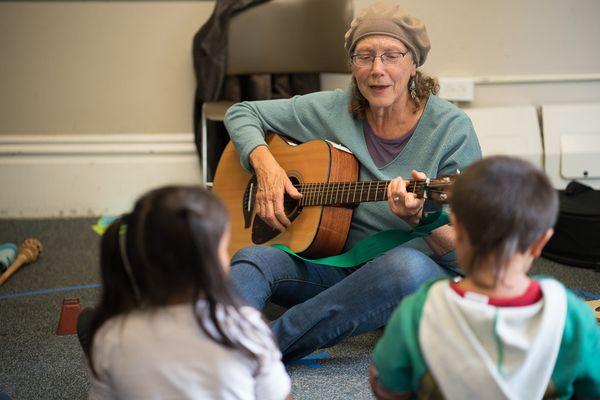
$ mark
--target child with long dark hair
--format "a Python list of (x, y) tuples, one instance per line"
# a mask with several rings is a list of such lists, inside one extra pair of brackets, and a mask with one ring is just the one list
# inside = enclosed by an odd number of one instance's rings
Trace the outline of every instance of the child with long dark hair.
[(227, 253), (229, 238), (229, 225), (226, 210), (216, 197), (200, 187), (164, 187), (147, 193), (137, 201), (132, 212), (112, 223), (102, 238), (101, 249), (102, 297), (90, 320), (88, 338), (83, 344), (92, 371), (89, 398), (124, 398), (271, 399), (282, 400), (290, 395), (290, 381), (269, 328), (256, 310), (238, 304), (229, 287), (228, 276), (229, 257)]
[(451, 201), (451, 220), (456, 233), (456, 251), (458, 262), (466, 276), (461, 281), (439, 280), (424, 285), (414, 294), (404, 299), (389, 321), (383, 337), (376, 346), (371, 374), (371, 385), (378, 399), (422, 398), (485, 399), (600, 398), (600, 330), (590, 308), (556, 280), (546, 277), (529, 277), (528, 272), (534, 259), (540, 256), (542, 249), (552, 234), (558, 211), (558, 197), (545, 174), (526, 161), (504, 156), (495, 156), (473, 163), (455, 181)]

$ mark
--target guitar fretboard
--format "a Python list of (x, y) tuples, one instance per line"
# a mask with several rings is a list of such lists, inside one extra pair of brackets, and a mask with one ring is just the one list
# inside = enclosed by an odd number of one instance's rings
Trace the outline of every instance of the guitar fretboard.
[[(381, 201), (387, 200), (387, 191), (390, 181), (364, 181), (360, 182), (345, 182), (323, 183), (307, 183), (295, 186), (303, 196), (298, 205), (305, 206), (328, 205), (346, 205), (364, 202)], [(425, 181), (411, 180), (406, 182), (407, 186), (407, 191), (416, 193), (418, 197), (422, 196)]]

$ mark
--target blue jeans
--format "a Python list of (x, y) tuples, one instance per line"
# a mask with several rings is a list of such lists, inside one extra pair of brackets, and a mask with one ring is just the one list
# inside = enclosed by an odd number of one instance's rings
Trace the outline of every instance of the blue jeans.
[(301, 358), (320, 348), (332, 346), (349, 337), (367, 332), (384, 326), (395, 308), (405, 296), (413, 292), (423, 283), (433, 277), (457, 275), (451, 270), (443, 267), (418, 250), (406, 247), (395, 248), (359, 267), (341, 268), (322, 266), (300, 260), (276, 248), (261, 246), (250, 246), (239, 251), (232, 259), (230, 276), (238, 294), (252, 306), (262, 311), (269, 301), (289, 309), (271, 324), (286, 362)]

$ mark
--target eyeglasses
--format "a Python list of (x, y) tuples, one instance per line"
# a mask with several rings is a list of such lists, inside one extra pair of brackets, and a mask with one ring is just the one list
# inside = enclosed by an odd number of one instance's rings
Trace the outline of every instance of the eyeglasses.
[(380, 58), (384, 65), (391, 65), (399, 63), (403, 57), (408, 53), (406, 52), (387, 52), (379, 55), (375, 55), (367, 53), (359, 53), (351, 55), (351, 60), (354, 65), (360, 67), (368, 67), (372, 66), (376, 58)]

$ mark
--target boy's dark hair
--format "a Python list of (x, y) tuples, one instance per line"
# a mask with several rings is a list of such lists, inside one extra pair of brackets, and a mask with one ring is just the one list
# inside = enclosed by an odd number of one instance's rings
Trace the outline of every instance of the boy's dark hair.
[(524, 252), (550, 228), (555, 225), (558, 209), (558, 197), (546, 175), (529, 162), (508, 156), (494, 156), (485, 158), (469, 166), (464, 173), (458, 176), (453, 188), (450, 205), (458, 223), (464, 228), (473, 247), (474, 253), (469, 265), (462, 266), (468, 274), (481, 261), (489, 262), (497, 282), (502, 272), (502, 267), (516, 252)]
[(211, 339), (227, 347), (238, 349), (254, 357), (250, 351), (225, 331), (216, 316), (216, 305), (239, 307), (228, 286), (228, 278), (219, 259), (219, 244), (228, 226), (228, 216), (224, 205), (211, 193), (201, 187), (171, 186), (150, 191), (137, 201), (132, 212), (113, 222), (102, 237), (100, 259), (103, 291), (100, 302), (90, 325), (88, 348), (84, 349), (90, 360), (90, 365), (93, 371), (92, 357), (93, 337), (104, 322), (115, 316), (125, 314), (136, 309), (150, 309), (167, 305), (174, 300), (189, 302), (193, 308), (201, 297), (208, 302), (211, 323), (219, 334), (212, 334), (201, 318), (197, 318), (200, 327)]

